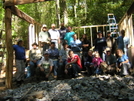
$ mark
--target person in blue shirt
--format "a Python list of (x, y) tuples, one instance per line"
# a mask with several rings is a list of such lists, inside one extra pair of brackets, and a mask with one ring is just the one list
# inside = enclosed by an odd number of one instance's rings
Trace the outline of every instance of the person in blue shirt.
[(118, 58), (117, 59), (117, 65), (120, 70), (121, 68), (120, 75), (123, 76), (129, 75), (129, 71), (131, 66), (127, 55), (123, 54), (123, 53), (122, 49), (117, 49), (116, 52)]
[(13, 45), (13, 49), (15, 50), (15, 54), (16, 66), (17, 70), (16, 71), (15, 80), (18, 85), (22, 83), (24, 79), (25, 75), (25, 48), (23, 46), (23, 41), (20, 39), (18, 40), (16, 45)]
[(73, 40), (71, 41), (70, 42), (71, 49), (74, 53), (79, 55), (81, 58), (81, 53), (80, 55), (82, 43), (77, 37), (77, 34), (74, 34), (73, 36)]
[(122, 50), (124, 53), (124, 44), (123, 37), (124, 31), (122, 30), (119, 37), (117, 39), (117, 48)]
[(54, 66), (54, 78), (57, 79), (57, 74), (58, 64), (59, 54), (59, 50), (56, 48), (55, 43), (56, 42), (51, 42), (50, 49), (48, 49), (49, 57), (51, 59), (52, 59)]
[(67, 41), (68, 45), (70, 45), (70, 43), (73, 39), (73, 35), (76, 33), (72, 31), (72, 27), (70, 25), (67, 29), (68, 31), (65, 35), (64, 40)]

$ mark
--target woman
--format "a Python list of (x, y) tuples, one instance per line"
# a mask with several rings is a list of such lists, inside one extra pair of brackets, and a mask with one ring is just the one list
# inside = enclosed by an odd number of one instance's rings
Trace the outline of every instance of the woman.
[[(88, 40), (87, 34), (83, 34), (83, 36), (81, 40), (82, 44), (82, 64), (84, 68), (84, 64), (83, 64), (85, 59), (87, 58), (88, 51), (91, 47), (90, 48), (91, 44), (90, 46), (90, 40)], [(84, 69), (86, 69), (85, 67)]]
[(129, 72), (128, 72), (131, 66), (130, 67), (130, 63), (128, 57), (127, 55), (126, 57), (125, 53), (124, 55), (122, 49), (117, 49), (116, 52), (118, 58), (117, 59), (117, 65), (119, 69), (120, 67), (121, 71), (120, 72), (121, 76), (125, 76), (129, 74)]

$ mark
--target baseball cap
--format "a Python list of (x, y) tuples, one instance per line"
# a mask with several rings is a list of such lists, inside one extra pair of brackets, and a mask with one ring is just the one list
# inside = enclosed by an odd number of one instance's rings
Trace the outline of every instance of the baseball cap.
[(17, 42), (22, 42), (22, 39), (18, 39)]
[(46, 54), (50, 54), (49, 53), (48, 51), (44, 51), (44, 55)]
[(47, 27), (47, 24), (46, 26), (44, 23), (42, 27)]
[(110, 52), (108, 51), (111, 51), (111, 48), (107, 47), (106, 50), (106, 51)]

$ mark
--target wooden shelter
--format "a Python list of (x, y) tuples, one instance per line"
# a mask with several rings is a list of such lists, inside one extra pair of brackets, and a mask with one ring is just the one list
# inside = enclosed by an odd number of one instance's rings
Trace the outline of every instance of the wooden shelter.
[(119, 31), (123, 30), (121, 29), (125, 30), (125, 33), (128, 38), (129, 36), (130, 42), (130, 44), (131, 46), (128, 51), (130, 52), (128, 52), (129, 58), (131, 63), (134, 64), (134, 40), (133, 42), (134, 38), (134, 27), (133, 29), (134, 25), (133, 27), (134, 20), (133, 22), (134, 7), (134, 1), (133, 3), (128, 10), (124, 15), (118, 24), (119, 26)]
[(12, 82), (13, 72), (12, 74), (13, 70), (13, 55), (12, 40), (12, 31), (11, 26), (12, 20), (11, 22), (12, 17), (12, 13), (13, 14), (26, 21), (31, 24), (36, 26), (36, 25), (40, 26), (41, 24), (37, 22), (31, 17), (17, 8), (15, 5), (25, 4), (32, 3), (41, 2), (48, 1), (50, 0), (3, 0), (4, 7), (5, 11), (5, 26), (6, 40), (7, 56), (6, 65), (7, 63), (6, 68), (6, 88), (12, 88)]
[[(20, 10), (14, 5), (18, 5), (31, 3), (34, 3), (48, 1), (52, 1), (50, 0), (3, 0), (4, 7), (5, 11), (5, 24), (6, 40), (7, 55), (7, 59), (6, 64), (7, 62), (6, 71), (6, 87), (8, 88), (12, 88), (12, 79), (13, 73), (12, 75), (13, 69), (13, 56), (12, 39), (12, 33), (11, 24), (12, 14), (13, 14), (26, 21), (31, 24), (30, 26), (36, 29), (36, 26), (33, 27), (33, 25), (38, 25), (40, 26), (41, 24), (37, 22), (31, 17)], [(134, 37), (133, 28), (132, 14), (134, 13), (134, 3), (133, 3), (127, 12), (119, 23), (119, 28), (120, 30), (123, 29), (127, 30), (127, 32), (130, 38), (131, 38), (131, 42), (132, 46), (133, 46), (134, 46), (134, 42), (132, 41)], [(97, 27), (95, 26), (85, 26), (81, 28), (84, 28), (84, 33), (86, 32), (85, 28), (90, 28), (91, 38), (92, 41), (92, 28), (95, 27), (97, 28), (96, 30), (98, 31), (98, 25)], [(130, 55), (132, 56), (131, 60), (133, 60), (134, 58), (134, 53), (130, 52), (133, 53)], [(105, 26), (108, 26), (106, 25), (103, 26), (100, 26), (104, 29)], [(132, 47), (130, 50), (133, 50), (134, 48)], [(91, 44), (93, 44), (92, 42), (91, 40)]]

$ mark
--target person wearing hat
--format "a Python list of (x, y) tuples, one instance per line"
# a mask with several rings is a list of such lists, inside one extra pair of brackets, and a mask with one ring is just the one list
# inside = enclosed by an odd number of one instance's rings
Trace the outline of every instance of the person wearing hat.
[(47, 51), (45, 51), (41, 60), (38, 65), (37, 69), (36, 70), (37, 79), (40, 80), (40, 79), (43, 80), (48, 80), (52, 71), (53, 66), (53, 62), (52, 59), (49, 58), (49, 52)]
[(34, 76), (36, 67), (39, 63), (40, 60), (42, 56), (42, 51), (38, 48), (38, 44), (37, 43), (33, 43), (32, 46), (33, 47), (29, 52), (29, 61), (30, 59), (29, 66), (29, 71), (30, 69), (29, 73), (31, 73), (26, 77), (29, 77)]
[(116, 72), (116, 57), (112, 54), (111, 49), (112, 48), (107, 47), (105, 51), (106, 52), (105, 57), (105, 61), (106, 65), (107, 65), (105, 69), (103, 69), (103, 72), (109, 74), (114, 75)]
[(107, 45), (106, 43), (106, 39), (107, 38), (103, 37), (103, 35), (101, 31), (98, 31), (97, 35), (98, 37), (95, 41), (95, 51), (98, 51), (101, 58), (103, 57), (102, 54), (103, 56), (103, 52)]
[(16, 45), (13, 45), (13, 48), (15, 52), (15, 56), (16, 66), (17, 70), (16, 68), (15, 80), (14, 81), (19, 85), (17, 86), (21, 85), (22, 81), (23, 82), (25, 74), (25, 48), (23, 47), (23, 43), (22, 39), (20, 39), (18, 40)]
[(43, 46), (43, 51), (47, 51), (45, 50), (48, 49), (50, 45), (50, 35), (47, 30), (47, 25), (44, 24), (42, 27), (42, 30), (39, 34), (39, 43), (42, 48)]

